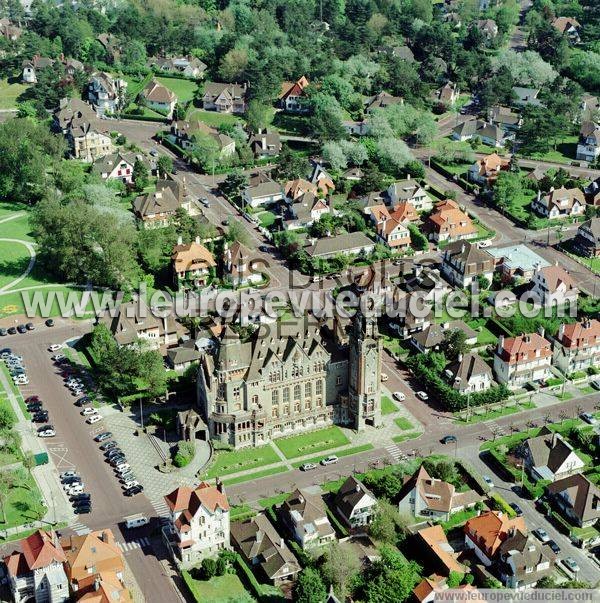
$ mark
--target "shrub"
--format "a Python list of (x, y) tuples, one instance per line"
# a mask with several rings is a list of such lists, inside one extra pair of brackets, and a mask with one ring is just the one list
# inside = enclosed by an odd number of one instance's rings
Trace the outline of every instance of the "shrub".
[(489, 496), (494, 510), (501, 511), (509, 516), (509, 517), (514, 518), (516, 515), (515, 511), (511, 508), (504, 498), (494, 492)]
[(173, 460), (174, 465), (179, 468), (186, 466), (193, 459), (195, 452), (195, 447), (193, 443), (194, 442), (182, 441), (178, 443), (177, 450)]
[(216, 567), (217, 565), (214, 559), (210, 558), (203, 559), (201, 564), (202, 574), (205, 580), (209, 580), (216, 575)]

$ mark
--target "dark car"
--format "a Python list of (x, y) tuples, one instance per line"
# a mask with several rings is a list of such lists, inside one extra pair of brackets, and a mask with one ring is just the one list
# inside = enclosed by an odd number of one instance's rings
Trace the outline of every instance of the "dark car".
[(545, 543), (553, 552), (554, 553), (558, 555), (559, 554), (561, 550), (560, 548), (554, 540), (550, 540)]
[(445, 444), (458, 442), (456, 436), (452, 435), (446, 435), (441, 439), (441, 443)]
[(61, 483), (65, 485), (71, 485), (78, 484), (82, 483), (82, 478), (78, 476), (70, 476), (72, 477), (68, 477), (61, 480)]
[(141, 485), (137, 485), (132, 487), (125, 490), (124, 489), (124, 494), (129, 497), (129, 496), (133, 496), (138, 494), (142, 492), (143, 491), (143, 487)]
[(27, 332), (27, 327), (24, 325), (18, 325), (17, 327), (17, 331), (21, 334), (23, 334)]
[(43, 407), (42, 403), (34, 403), (32, 404), (27, 406), (27, 410), (31, 413), (35, 414), (40, 412), (44, 410)]
[[(86, 506), (91, 506), (91, 498), (88, 493), (87, 497), (82, 498), (78, 498), (71, 501), (73, 505), (73, 506), (77, 507)], [(81, 496), (86, 493), (82, 493), (82, 494), (77, 496)]]
[(76, 494), (71, 496), (70, 499), (72, 502), (83, 501), (90, 501), (91, 499), (91, 494), (87, 493), (79, 493), (81, 494)]
[(111, 466), (116, 467), (116, 466), (127, 462), (125, 455), (121, 454), (122, 455), (115, 456), (110, 459), (109, 460), (110, 465), (111, 463)]
[(9, 348), (2, 348), (4, 349), (0, 350), (0, 357), (3, 358), (10, 356), (12, 354), (12, 350)]
[(100, 434), (96, 435), (94, 439), (95, 439), (96, 442), (103, 442), (113, 437), (113, 434), (110, 432), (101, 432)]
[(99, 447), (103, 451), (109, 451), (117, 447), (117, 443), (113, 440), (106, 442)]
[(35, 326), (34, 323), (30, 322), (28, 323), (26, 323), (25, 327), (28, 331), (32, 331), (35, 330)]
[(77, 514), (86, 514), (90, 513), (92, 510), (91, 504), (86, 506), (76, 506), (74, 509), (74, 513)]
[(7, 329), (3, 328), (0, 328), (0, 336), (6, 336), (8, 333)]
[(48, 319), (45, 321), (45, 325), (48, 327), (54, 327), (55, 325), (54, 321), (52, 319)]
[(115, 444), (115, 446), (113, 446), (109, 449), (105, 451), (105, 454), (107, 458), (112, 458), (115, 456), (119, 456), (123, 454), (122, 450)]
[(7, 332), (9, 333), (7, 334), (13, 335), (17, 333), (17, 328), (13, 326), (13, 327), (8, 328)]
[(91, 398), (88, 396), (84, 396), (80, 398), (74, 403), (78, 406), (83, 406), (92, 402)]
[(48, 411), (41, 411), (35, 413), (32, 418), (32, 421), (36, 423), (47, 423), (49, 419), (49, 415)]
[(265, 245), (260, 245), (258, 250), (264, 253), (265, 253), (269, 251), (269, 247)]
[(33, 396), (29, 396), (24, 400), (26, 404), (33, 403), (31, 402), (36, 402), (40, 401), (40, 399), (38, 395), (31, 395)]
[(518, 504), (513, 502), (509, 505), (513, 510), (518, 517), (522, 516), (523, 514), (523, 512), (521, 508), (520, 508)]

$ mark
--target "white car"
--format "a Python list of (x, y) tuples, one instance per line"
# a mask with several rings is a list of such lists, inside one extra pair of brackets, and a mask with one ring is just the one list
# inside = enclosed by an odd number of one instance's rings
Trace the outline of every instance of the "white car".
[(63, 489), (67, 492), (71, 490), (73, 488), (79, 486), (84, 487), (84, 484), (82, 480), (78, 479), (79, 480), (71, 481), (73, 482), (63, 484)]
[(386, 382), (389, 378), (387, 374), (385, 373), (381, 373), (381, 382)]
[(52, 355), (52, 360), (56, 362), (59, 362), (65, 359), (67, 357), (63, 354), (57, 354), (53, 356)]
[(130, 465), (126, 462), (124, 462), (115, 466), (115, 468), (114, 468), (117, 473), (121, 474), (125, 473), (131, 469)]
[(123, 489), (128, 489), (135, 486), (139, 485), (139, 482), (136, 480), (127, 480), (122, 484)]
[(57, 434), (53, 428), (47, 428), (42, 431), (38, 431), (38, 436), (44, 438), (49, 437), (53, 437)]
[(95, 408), (91, 407), (87, 407), (83, 409), (80, 414), (83, 416), (97, 415), (99, 413), (98, 412)]
[(397, 400), (399, 401), (403, 401), (407, 398), (406, 397), (404, 393), (400, 391), (397, 391), (393, 393), (393, 397)]
[(575, 560), (571, 557), (568, 557), (564, 559), (563, 558), (562, 562), (565, 567), (571, 571), (571, 572), (576, 573), (580, 571), (580, 568)]
[(25, 376), (21, 376), (17, 377), (13, 377), (13, 382), (17, 385), (28, 385), (29, 381), (27, 377)]
[(320, 461), (321, 465), (326, 466), (332, 464), (334, 464), (338, 462), (338, 457), (334, 455), (329, 455), (331, 456), (326, 457)]
[(89, 424), (94, 424), (102, 420), (102, 416), (98, 414), (93, 414), (86, 419), (86, 422)]
[(416, 393), (416, 395), (417, 397), (424, 401), (427, 401), (428, 399), (428, 394), (424, 391), (420, 391)]
[(48, 349), (50, 352), (54, 352), (62, 348), (62, 344), (51, 344), (48, 348)]

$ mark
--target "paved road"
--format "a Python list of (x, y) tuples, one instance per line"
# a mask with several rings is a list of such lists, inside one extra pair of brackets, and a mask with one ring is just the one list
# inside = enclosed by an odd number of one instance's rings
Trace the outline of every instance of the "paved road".
[[(89, 329), (89, 322), (57, 321), (57, 326), (51, 330), (40, 325), (36, 331), (21, 335), (2, 337), (2, 344), (23, 356), (30, 383), (21, 390), (24, 396), (39, 395), (50, 415), (50, 421), (56, 428), (57, 436), (46, 440), (49, 455), (59, 472), (75, 468), (83, 478), (86, 490), (92, 495), (93, 509), (91, 515), (73, 516), (73, 526), (78, 533), (89, 529), (112, 528), (117, 540), (123, 542), (142, 537), (149, 532), (137, 531), (131, 535), (121, 524), (123, 517), (140, 512), (152, 518), (155, 513), (148, 499), (143, 494), (130, 498), (125, 497), (111, 467), (106, 463), (98, 446), (93, 440), (94, 435), (104, 430), (103, 421), (91, 426), (87, 424), (74, 403), (75, 399), (64, 385), (58, 370), (50, 360), (51, 354), (46, 348), (52, 343), (60, 343), (81, 335)], [(161, 602), (174, 600), (175, 593), (171, 580), (166, 576), (158, 558), (148, 552), (156, 551), (161, 556), (160, 546), (153, 545), (144, 548), (134, 547), (126, 550), (126, 557), (138, 582), (141, 586), (147, 601)], [(54, 501), (56, 505), (67, 504), (66, 499)]]

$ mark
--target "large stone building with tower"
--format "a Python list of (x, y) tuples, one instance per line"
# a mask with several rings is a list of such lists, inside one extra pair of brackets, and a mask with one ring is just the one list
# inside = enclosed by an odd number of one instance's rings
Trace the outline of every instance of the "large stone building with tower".
[(275, 438), (292, 435), (334, 424), (345, 425), (360, 430), (369, 425), (376, 426), (381, 422), (381, 397), (380, 390), (382, 343), (378, 331), (376, 318), (358, 315), (344, 325), (337, 319), (324, 325), (312, 316), (263, 325), (247, 340), (242, 340), (230, 325), (225, 328), (216, 355), (203, 355), (198, 372), (198, 404), (202, 418), (206, 421), (211, 438), (238, 448), (262, 445)]

